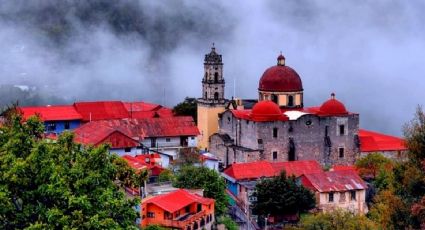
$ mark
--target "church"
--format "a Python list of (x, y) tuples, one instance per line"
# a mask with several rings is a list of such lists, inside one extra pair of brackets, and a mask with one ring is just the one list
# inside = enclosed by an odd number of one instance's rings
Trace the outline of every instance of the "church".
[(318, 107), (304, 107), (303, 87), (301, 77), (294, 69), (286, 65), (285, 58), (282, 54), (277, 57), (277, 64), (265, 70), (258, 83), (258, 101), (237, 99), (227, 100), (224, 95), (225, 83), (223, 75), (223, 66), (222, 57), (213, 47), (210, 53), (205, 55), (204, 64), (204, 76), (202, 80), (202, 98), (198, 98), (198, 126), (200, 133), (198, 145), (199, 149), (206, 149), (220, 160), (224, 167), (236, 162), (250, 162), (262, 160), (273, 161), (315, 160), (323, 165), (352, 165), (360, 155), (359, 124), (359, 114), (348, 111), (343, 103), (339, 101), (334, 93)]

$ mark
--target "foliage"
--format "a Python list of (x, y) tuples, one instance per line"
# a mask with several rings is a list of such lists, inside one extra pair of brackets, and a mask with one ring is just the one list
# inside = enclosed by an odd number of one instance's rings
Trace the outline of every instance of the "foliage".
[(384, 229), (403, 229), (411, 224), (411, 220), (409, 216), (409, 209), (407, 205), (403, 201), (400, 197), (396, 196), (391, 190), (385, 190), (378, 193), (378, 195), (374, 197), (374, 202), (368, 215), (371, 219)]
[(174, 176), (171, 170), (165, 169), (165, 170), (161, 172), (158, 178), (158, 181), (161, 182), (165, 182), (172, 181), (174, 180)]
[[(31, 118), (24, 123), (19, 115), (14, 115), (0, 131), (0, 229), (125, 229), (136, 229), (135, 220), (138, 215), (134, 208), (139, 203), (138, 199), (127, 199), (114, 182), (125, 170), (121, 164), (117, 164), (117, 157), (108, 153), (106, 146), (84, 148), (74, 143), (72, 133), (64, 132), (55, 143), (49, 142), (40, 138), (43, 134), (43, 124), (36, 118)], [(131, 173), (126, 175), (132, 177)]]
[(239, 227), (236, 222), (235, 222), (228, 216), (223, 216), (219, 218), (218, 221), (219, 224), (223, 224), (226, 228), (228, 230), (238, 230), (239, 228)]
[(200, 156), (199, 151), (195, 148), (183, 148), (185, 149), (181, 149), (179, 153), (179, 158), (174, 161), (173, 164), (175, 166), (178, 168), (183, 166), (186, 165), (192, 165), (198, 163), (200, 163)]
[(372, 221), (365, 217), (366, 216), (352, 214), (352, 213), (340, 210), (336, 210), (331, 212), (325, 213), (321, 213), (303, 216), (301, 220), (301, 229), (310, 230), (364, 230), (377, 229), (377, 225)]
[(421, 107), (418, 107), (414, 118), (411, 122), (404, 127), (404, 133), (406, 140), (406, 145), (409, 150), (409, 157), (412, 162), (416, 164), (420, 167), (422, 167), (422, 163), (425, 159), (425, 115)]
[(255, 190), (255, 195), (258, 199), (254, 204), (253, 212), (259, 215), (269, 215), (296, 214), (300, 212), (304, 212), (315, 207), (315, 199), (313, 193), (301, 185), (298, 185), (294, 176), (287, 177), (285, 171), (282, 171), (279, 176), (269, 179), (264, 179), (257, 183)]
[(178, 116), (192, 116), (196, 124), (197, 122), (197, 103), (195, 98), (192, 98), (186, 97), (184, 101), (176, 105), (173, 109), (173, 113)]
[(359, 171), (360, 176), (365, 179), (369, 179), (369, 178), (373, 179), (377, 177), (381, 170), (387, 169), (392, 170), (392, 168), (393, 162), (389, 159), (379, 153), (372, 153), (356, 161), (356, 167)]
[(160, 226), (156, 225), (150, 225), (142, 229), (145, 230), (165, 230), (167, 229)]
[(205, 167), (197, 167), (188, 165), (182, 167), (178, 172), (175, 179), (174, 186), (181, 188), (196, 189), (204, 189), (204, 196), (206, 197), (215, 199), (215, 210), (217, 215), (221, 215), (224, 214), (227, 208), (228, 201), (227, 196), (225, 192), (226, 186), (224, 179), (214, 170), (209, 169)]

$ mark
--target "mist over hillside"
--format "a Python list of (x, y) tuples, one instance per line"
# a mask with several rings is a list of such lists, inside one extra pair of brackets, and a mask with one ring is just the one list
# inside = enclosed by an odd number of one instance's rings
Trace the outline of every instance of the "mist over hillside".
[(49, 90), (48, 94), (61, 99), (56, 102), (72, 102), (76, 100), (144, 100), (172, 106), (187, 96), (198, 97), (201, 92), (201, 79), (203, 75), (203, 56), (215, 42), (218, 52), (223, 55), (227, 97), (256, 98), (259, 79), (266, 68), (275, 64), (277, 56), (281, 50), (287, 59), (287, 64), (295, 69), (303, 79), (306, 106), (319, 105), (328, 98), (331, 92), (335, 92), (338, 99), (344, 102), (350, 111), (360, 113), (362, 127), (400, 135), (402, 125), (411, 118), (417, 104), (421, 104), (425, 94), (425, 84), (423, 80), (425, 53), (425, 2), (417, 0), (411, 1), (321, 1), (299, 0), (275, 1), (190, 1), (180, 0), (156, 1), (124, 0), (120, 1), (98, 0), (85, 1), (75, 0), (16, 0), (1, 2), (0, 11), (0, 85), (27, 85)]

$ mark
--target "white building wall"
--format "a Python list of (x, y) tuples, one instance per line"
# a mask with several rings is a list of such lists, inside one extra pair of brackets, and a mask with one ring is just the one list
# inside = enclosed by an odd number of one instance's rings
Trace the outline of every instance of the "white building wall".
[(142, 154), (142, 149), (138, 149), (135, 147), (133, 147), (128, 153), (127, 151), (126, 153), (125, 148), (116, 148), (112, 149), (112, 148), (108, 151), (112, 154), (114, 153), (117, 154), (119, 156), (129, 155), (134, 156), (141, 154)]
[[(339, 208), (347, 211), (359, 214), (367, 214), (368, 210), (366, 203), (366, 194), (365, 190), (356, 190), (356, 199), (351, 201), (350, 191), (340, 192), (334, 192), (334, 197), (333, 202), (329, 202), (329, 193), (321, 193), (317, 196), (319, 197), (318, 206), (321, 209), (325, 212), (331, 211)], [(345, 194), (345, 199), (341, 199), (341, 195)]]

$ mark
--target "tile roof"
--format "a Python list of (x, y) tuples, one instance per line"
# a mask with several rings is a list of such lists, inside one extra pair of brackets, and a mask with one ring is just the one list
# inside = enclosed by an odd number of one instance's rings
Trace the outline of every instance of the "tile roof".
[(391, 151), (403, 151), (407, 150), (404, 139), (397, 137), (383, 134), (376, 132), (361, 129), (359, 130), (360, 148), (361, 152), (368, 152)]
[(193, 120), (193, 118), (189, 116), (178, 116), (174, 117), (153, 118), (139, 119), (130, 119), (129, 121), (137, 127), (143, 130), (146, 137), (162, 137), (185, 136), (194, 136), (199, 135), (199, 131)]
[[(161, 158), (160, 158), (159, 154), (144, 154), (135, 156), (126, 155), (122, 156), (123, 159), (127, 161), (130, 166), (131, 167), (136, 170), (136, 172), (140, 170), (146, 169), (150, 170), (150, 176), (159, 176), (159, 175), (164, 169), (159, 165), (160, 161)], [(149, 159), (148, 161), (146, 160)]]
[(232, 178), (236, 180), (247, 180), (258, 179), (262, 177), (272, 177), (278, 175), (283, 170), (287, 171), (287, 175), (292, 175), (299, 176), (306, 173), (315, 173), (323, 171), (320, 165), (315, 161), (299, 161), (279, 162), (257, 161), (258, 162), (240, 163), (234, 163), (229, 167), (225, 169), (223, 173)]
[(168, 212), (173, 213), (193, 203), (199, 203), (208, 205), (209, 204), (214, 203), (214, 200), (209, 198), (205, 198), (197, 194), (191, 193), (183, 189), (180, 189), (167, 194), (160, 195), (150, 198), (143, 200), (143, 203), (148, 204), (153, 204), (159, 207)]
[(44, 121), (56, 121), (77, 120), (81, 120), (82, 116), (77, 112), (73, 106), (69, 105), (63, 105), (59, 106), (45, 106), (23, 107), (19, 107), (19, 110), (22, 112), (24, 120), (26, 120), (30, 117), (32, 116), (39, 115), (41, 120)]
[(343, 170), (339, 171), (330, 171), (319, 173), (306, 174), (301, 177), (301, 181), (303, 185), (311, 189), (316, 190), (320, 192), (345, 191), (352, 190), (362, 190), (367, 188), (366, 184), (359, 176), (355, 171), (349, 170)]

